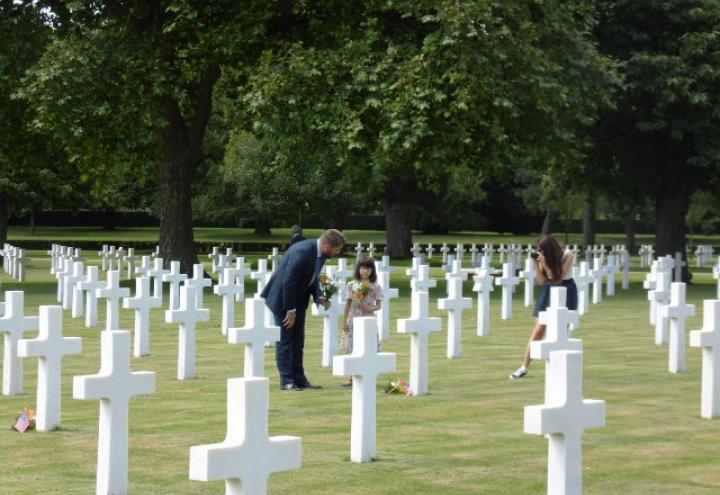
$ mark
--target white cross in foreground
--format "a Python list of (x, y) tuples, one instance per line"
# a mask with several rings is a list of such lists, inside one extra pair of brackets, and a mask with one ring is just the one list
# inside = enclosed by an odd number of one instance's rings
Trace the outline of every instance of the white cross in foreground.
[(376, 451), (376, 387), (378, 374), (396, 370), (396, 357), (395, 353), (377, 352), (377, 322), (375, 317), (359, 317), (353, 319), (354, 344), (352, 354), (348, 356), (334, 356), (333, 361), (333, 374), (339, 376), (352, 376), (352, 391), (351, 448), (351, 461), (359, 463), (371, 461), (375, 457)]
[(119, 319), (119, 315), (120, 299), (129, 297), (130, 293), (129, 288), (122, 288), (119, 286), (120, 278), (120, 271), (111, 270), (107, 272), (107, 281), (104, 287), (96, 290), (96, 298), (106, 298), (106, 331), (116, 330), (120, 328)]
[(441, 331), (441, 319), (436, 317), (429, 317), (429, 293), (425, 291), (413, 291), (411, 297), (411, 316), (407, 319), (399, 319), (397, 323), (398, 333), (406, 333), (411, 335), (410, 378), (409, 382), (411, 394), (417, 396), (427, 394), (428, 380), (428, 361), (427, 350), (429, 333)]
[(62, 332), (63, 311), (61, 306), (39, 306), (39, 334), (37, 338), (20, 340), (18, 348), (18, 355), (24, 358), (33, 357), (38, 357), (37, 400), (36, 430), (45, 432), (50, 431), (60, 426), (61, 412), (61, 364), (63, 356), (71, 354), (81, 354), (82, 339), (78, 337), (63, 337)]
[(524, 420), (524, 432), (530, 434), (547, 435), (549, 440), (548, 473), (548, 494), (557, 494), (576, 495), (582, 494), (582, 434), (585, 429), (601, 427), (605, 425), (605, 402), (598, 400), (583, 400), (583, 356), (581, 352), (573, 351), (557, 351), (552, 354), (548, 371), (550, 375), (548, 382), (553, 384), (545, 404), (525, 407)]
[(701, 416), (705, 418), (712, 418), (720, 416), (720, 363), (718, 363), (718, 353), (720, 349), (720, 300), (705, 300), (703, 311), (703, 326), (701, 330), (692, 331), (690, 335), (690, 345), (694, 347), (702, 347), (702, 384), (701, 407)]
[(73, 398), (85, 400), (100, 399), (100, 406), (96, 494), (127, 494), (128, 460), (128, 432), (129, 400), (136, 395), (153, 393), (155, 389), (155, 372), (130, 372), (130, 332), (112, 330), (101, 333), (101, 366), (98, 374), (93, 375), (75, 376), (73, 380)]
[(301, 441), (300, 437), (282, 436), (268, 437), (269, 379), (259, 377), (227, 379), (227, 432), (225, 440), (220, 443), (190, 447), (189, 479), (199, 481), (213, 481), (226, 480), (226, 495), (263, 495), (267, 493), (268, 478), (272, 473), (301, 468)]
[(145, 276), (136, 278), (136, 285), (135, 298), (123, 298), (123, 307), (126, 309), (135, 309), (135, 315), (134, 338), (133, 355), (136, 357), (144, 356), (149, 354), (149, 317), (151, 309), (161, 308), (162, 304), (161, 299), (152, 296), (150, 289), (150, 278)]

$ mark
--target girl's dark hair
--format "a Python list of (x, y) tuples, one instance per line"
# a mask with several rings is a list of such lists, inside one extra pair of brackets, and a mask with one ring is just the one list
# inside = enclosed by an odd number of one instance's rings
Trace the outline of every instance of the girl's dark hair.
[(548, 235), (541, 238), (538, 242), (536, 248), (543, 254), (545, 261), (545, 265), (550, 272), (549, 277), (554, 283), (560, 283), (562, 280), (562, 249), (557, 240), (552, 235)]
[(373, 258), (365, 256), (358, 261), (356, 265), (355, 270), (354, 276), (356, 280), (361, 280), (361, 277), (359, 271), (361, 267), (366, 267), (371, 269), (372, 271), (369, 278), (370, 282), (375, 283), (377, 279), (376, 269), (375, 264)]

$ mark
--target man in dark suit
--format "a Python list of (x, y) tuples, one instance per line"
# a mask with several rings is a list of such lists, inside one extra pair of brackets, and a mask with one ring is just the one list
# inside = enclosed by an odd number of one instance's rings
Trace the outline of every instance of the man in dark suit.
[(345, 236), (339, 230), (331, 229), (324, 232), (319, 239), (299, 241), (290, 247), (261, 294), (274, 316), (276, 325), (281, 326), (281, 337), (276, 347), (276, 360), (281, 380), (281, 389), (289, 391), (298, 391), (307, 388), (321, 388), (311, 384), (305, 375), (303, 364), (303, 355), (305, 335), (305, 316), (311, 294), (316, 302), (328, 308), (331, 302), (319, 298), (319, 276), (326, 259), (339, 255), (346, 242)]

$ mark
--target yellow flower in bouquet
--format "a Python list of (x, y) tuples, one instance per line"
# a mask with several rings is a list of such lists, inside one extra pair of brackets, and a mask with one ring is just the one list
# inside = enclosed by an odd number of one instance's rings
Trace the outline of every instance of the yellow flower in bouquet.
[(372, 285), (366, 281), (362, 281), (357, 287), (354, 294), (357, 300), (361, 300), (366, 297), (370, 293), (372, 289)]
[(338, 288), (334, 283), (331, 277), (324, 273), (319, 276), (320, 294), (322, 298), (326, 300), (330, 300), (335, 293), (337, 292)]

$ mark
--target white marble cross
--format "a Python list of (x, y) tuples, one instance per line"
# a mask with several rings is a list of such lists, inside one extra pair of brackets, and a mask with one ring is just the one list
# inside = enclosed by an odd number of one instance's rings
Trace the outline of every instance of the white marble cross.
[(460, 358), (461, 354), (462, 330), (462, 311), (472, 308), (472, 299), (467, 297), (463, 297), (463, 282), (467, 279), (468, 273), (462, 270), (460, 260), (455, 260), (453, 264), (453, 268), (452, 272), (446, 275), (447, 285), (447, 298), (438, 299), (438, 307), (439, 309), (448, 311), (448, 319), (447, 330), (448, 334), (447, 351), (447, 357), (450, 359)]
[(64, 292), (64, 283), (65, 277), (71, 274), (72, 268), (72, 260), (69, 258), (62, 258), (61, 262), (61, 266), (58, 267), (55, 272), (55, 277), (57, 280), (57, 302), (63, 302)]
[(524, 306), (529, 307), (533, 305), (534, 301), (535, 266), (535, 264), (532, 258), (526, 258), (525, 263), (524, 270), (520, 272), (520, 276), (524, 281)]
[(219, 259), (220, 254), (219, 251), (219, 247), (215, 246), (213, 247), (212, 248), (212, 252), (207, 255), (208, 259), (212, 260), (211, 261), (211, 268), (213, 273), (217, 273), (217, 266)]
[(222, 296), (222, 309), (221, 330), (223, 335), (227, 335), (228, 329), (235, 325), (235, 304), (237, 295), (242, 292), (242, 288), (236, 284), (236, 270), (232, 268), (224, 268), (223, 271), (222, 283), (213, 287), (214, 294)]
[(589, 294), (590, 296), (589, 285), (594, 279), (593, 275), (590, 274), (589, 263), (585, 261), (580, 262), (580, 267), (574, 269), (573, 278), (576, 284), (578, 293), (578, 314), (583, 315), (589, 313), (590, 301)]
[(359, 262), (362, 255), (363, 249), (364, 251), (362, 244), (360, 243), (358, 243), (354, 249), (356, 252), (356, 262)]
[(252, 274), (252, 270), (250, 268), (245, 266), (245, 259), (242, 257), (237, 257), (236, 260), (235, 272), (236, 276), (235, 284), (239, 287), (238, 293), (236, 294), (235, 301), (237, 302), (241, 302), (245, 300), (245, 290), (244, 286), (245, 282), (245, 277)]
[(169, 309), (172, 310), (178, 309), (180, 300), (180, 284), (186, 280), (187, 280), (187, 275), (181, 272), (181, 265), (179, 261), (172, 261), (170, 272), (162, 277), (163, 282), (169, 283), (170, 287), (169, 294)]
[(164, 258), (156, 257), (153, 262), (153, 268), (147, 271), (147, 276), (153, 279), (153, 297), (159, 301), (162, 306), (163, 303), (163, 280), (166, 275), (170, 275), (171, 271), (164, 269)]
[(478, 293), (477, 300), (477, 336), (487, 336), (491, 334), (490, 321), (490, 292), (494, 291), (493, 278), (487, 268), (480, 268), (476, 270), (476, 275), (473, 277), (474, 285), (472, 290)]
[(503, 263), (503, 272), (502, 277), (495, 278), (495, 284), (498, 286), (502, 286), (502, 294), (501, 317), (502, 320), (507, 320), (512, 319), (512, 295), (513, 289), (519, 282), (518, 277), (514, 276), (512, 265), (511, 263)]
[(137, 258), (135, 255), (134, 248), (129, 248), (127, 256), (125, 257), (125, 261), (127, 264), (127, 278), (132, 280), (135, 276), (135, 272), (136, 266), (135, 262)]
[(18, 341), (23, 338), (25, 332), (38, 330), (38, 317), (29, 317), (24, 315), (24, 291), (7, 291), (5, 294), (6, 298), (4, 316), (0, 317), (0, 334), (4, 334), (3, 384), (3, 395), (18, 395), (23, 393), (23, 360), (18, 354)]
[(279, 251), (277, 247), (273, 247), (272, 249), (272, 253), (268, 256), (268, 258), (271, 262), (271, 272), (275, 272), (282, 257), (279, 253)]
[(433, 258), (432, 257), (433, 253), (436, 249), (434, 248), (432, 244), (428, 244), (428, 247), (426, 248), (427, 258), (428, 260)]
[(62, 332), (63, 312), (61, 306), (39, 306), (39, 334), (37, 338), (20, 340), (18, 346), (18, 356), (23, 358), (38, 357), (37, 394), (36, 430), (45, 432), (53, 430), (59, 427), (61, 423), (61, 364), (63, 356), (71, 354), (80, 354), (82, 347), (82, 339), (78, 337), (63, 337)]
[[(343, 282), (343, 285), (347, 280), (347, 278), (353, 275), (354, 271), (348, 267), (346, 258), (339, 258), (338, 260), (337, 269), (335, 273), (337, 280)], [(383, 255), (382, 262), (391, 272), (395, 270), (395, 268), (389, 266), (389, 257)]]
[(129, 401), (135, 395), (154, 393), (155, 389), (155, 372), (130, 372), (130, 332), (113, 330), (101, 333), (101, 364), (99, 372), (94, 375), (74, 376), (73, 381), (73, 395), (75, 399), (87, 400), (100, 399), (100, 406), (96, 494), (127, 494), (128, 467)]
[(419, 268), (422, 264), (422, 259), (419, 257), (413, 257), (411, 268), (406, 268), (405, 272), (407, 276), (411, 277), (411, 280), (417, 279), (419, 272)]
[(389, 340), (390, 334), (390, 317), (391, 299), (397, 298), (399, 294), (398, 288), (390, 288), (390, 277), (392, 272), (396, 270), (395, 267), (390, 266), (388, 256), (383, 256), (382, 261), (377, 264), (377, 281), (382, 289), (381, 309), (377, 312), (378, 326), (378, 333), (381, 341)]
[(67, 299), (63, 303), (69, 302), (69, 309), (71, 309), (71, 316), (74, 318), (82, 318), (84, 314), (84, 306), (83, 291), (78, 285), (85, 280), (84, 267), (84, 263), (76, 261), (77, 262), (73, 262), (73, 271), (72, 275), (65, 278), (65, 286), (67, 295)]
[(228, 328), (228, 342), (232, 344), (245, 344), (244, 361), (244, 377), (264, 377), (264, 342), (276, 342), (280, 340), (280, 327), (273, 325), (268, 325), (265, 318), (266, 310), (265, 300), (260, 297), (255, 297), (245, 301), (245, 323), (243, 327), (237, 328)]
[(720, 300), (720, 257), (719, 255), (717, 263), (712, 269), (712, 274), (713, 278), (717, 281), (716, 286), (716, 298)]
[(643, 282), (643, 288), (648, 291), (647, 298), (650, 302), (650, 306), (649, 321), (651, 325), (655, 325), (656, 321), (657, 311), (656, 303), (652, 292), (656, 286), (656, 278), (658, 271), (659, 261), (653, 261), (651, 265), (651, 271), (645, 275), (645, 279)]
[(548, 471), (548, 494), (556, 495), (582, 495), (582, 434), (585, 429), (603, 427), (605, 423), (605, 401), (583, 399), (583, 353), (575, 351), (556, 351), (551, 358), (548, 372), (550, 376), (549, 382), (553, 385), (545, 404), (525, 407), (524, 420), (524, 431), (529, 434), (546, 435), (549, 440)]
[(370, 242), (367, 249), (368, 255), (371, 258), (373, 258), (376, 250), (374, 243)]
[(671, 286), (671, 299), (670, 304), (662, 308), (662, 316), (670, 319), (669, 346), (669, 372), (674, 373), (685, 371), (685, 320), (696, 313), (694, 305), (686, 304), (686, 284), (681, 282), (674, 282)]
[(606, 296), (615, 296), (615, 277), (618, 270), (618, 266), (617, 259), (616, 255), (612, 254), (607, 256), (607, 263), (603, 270), (603, 272), (606, 277)]
[[(330, 308), (326, 310), (323, 306), (311, 305), (311, 311), (313, 315), (319, 316), (323, 316), (322, 367), (330, 367), (337, 347), (338, 335), (338, 318), (343, 315), (345, 306), (345, 294), (343, 290), (343, 283), (334, 282), (334, 286), (339, 286), (339, 290), (332, 296)], [(335, 281), (336, 266), (325, 266), (325, 273), (329, 279)]]
[(188, 286), (187, 283), (181, 287), (179, 308), (175, 310), (165, 310), (165, 323), (179, 323), (179, 337), (177, 378), (181, 380), (194, 379), (196, 375), (195, 369), (196, 329), (197, 322), (207, 322), (209, 319), (209, 310), (202, 308), (198, 305), (198, 299), (197, 294), (198, 288), (193, 286)]
[(582, 351), (582, 340), (570, 338), (570, 331), (579, 328), (579, 315), (577, 311), (567, 309), (566, 305), (567, 289), (563, 287), (552, 287), (550, 293), (550, 304), (547, 309), (539, 314), (540, 323), (546, 326), (546, 332), (543, 340), (531, 342), (530, 349), (531, 358), (546, 360), (546, 371), (545, 396), (547, 402), (548, 396), (554, 385), (550, 380), (549, 366), (551, 357), (555, 351)]
[(162, 307), (162, 303), (160, 299), (151, 294), (149, 277), (144, 276), (136, 278), (136, 283), (135, 298), (123, 298), (123, 307), (126, 309), (135, 309), (134, 339), (133, 354), (136, 357), (145, 356), (149, 354), (149, 322), (150, 310)]
[(447, 261), (448, 254), (451, 250), (451, 248), (449, 248), (447, 243), (443, 243), (441, 249), (440, 247), (440, 251), (442, 254), (442, 263), (446, 265)]
[(79, 289), (85, 292), (85, 326), (89, 328), (97, 326), (98, 316), (97, 290), (105, 287), (106, 283), (99, 279), (99, 271), (97, 266), (88, 266), (86, 270), (86, 275), (84, 279), (77, 284)]
[(655, 288), (649, 292), (653, 299), (657, 313), (655, 319), (655, 344), (662, 345), (668, 343), (669, 327), (669, 322), (667, 318), (663, 316), (663, 312), (662, 308), (670, 302), (670, 296), (671, 280), (670, 273), (666, 272), (658, 272), (655, 277)]
[(437, 280), (429, 277), (429, 265), (419, 265), (416, 278), (412, 279), (410, 283), (411, 287), (413, 291), (429, 291), (429, 289), (437, 286)]
[(257, 281), (257, 285), (256, 290), (255, 297), (259, 297), (270, 278), (273, 273), (267, 269), (267, 259), (258, 259), (258, 267), (257, 271), (251, 273), (251, 278)]
[(396, 370), (396, 353), (377, 352), (377, 320), (373, 317), (358, 317), (353, 320), (354, 343), (352, 355), (333, 357), (333, 374), (339, 376), (351, 376), (353, 381), (352, 386), (351, 452), (351, 461), (357, 463), (370, 462), (376, 456), (376, 387), (378, 375)]
[(152, 259), (150, 255), (143, 255), (141, 259), (141, 266), (137, 270), (138, 275), (143, 276), (148, 276), (148, 272), (152, 269)]
[(708, 419), (720, 416), (720, 363), (718, 359), (720, 348), (720, 300), (704, 300), (703, 311), (703, 329), (690, 332), (690, 347), (702, 347), (702, 382), (701, 405), (701, 416)]
[(193, 265), (193, 277), (186, 280), (185, 284), (190, 287), (197, 288), (195, 292), (197, 299), (197, 307), (202, 308), (204, 304), (203, 297), (203, 292), (205, 287), (212, 287), (212, 279), (204, 277), (204, 266), (199, 263)]
[(632, 264), (629, 253), (624, 249), (621, 254), (621, 258), (620, 267), (622, 270), (622, 289), (625, 290), (629, 289), (630, 285), (629, 278), (629, 271), (632, 266)]
[(120, 272), (115, 270), (111, 270), (107, 272), (107, 281), (104, 287), (96, 290), (96, 297), (106, 299), (106, 331), (116, 330), (120, 328), (119, 316), (120, 300), (129, 296), (130, 292), (128, 288), (119, 287), (120, 277)]
[(674, 258), (674, 282), (682, 282), (682, 275), (683, 267), (687, 265), (687, 261), (684, 261), (683, 256), (681, 252), (676, 252)]
[(227, 379), (227, 433), (224, 441), (219, 443), (194, 446), (190, 447), (189, 479), (199, 481), (217, 481), (224, 480), (226, 485), (225, 495), (263, 495), (267, 493), (268, 478), (272, 473), (301, 468), (301, 441), (299, 437), (282, 436), (268, 437), (269, 383), (268, 378), (251, 377)]
[(428, 382), (428, 358), (427, 353), (429, 332), (440, 332), (442, 323), (440, 318), (434, 317), (429, 317), (429, 295), (428, 291), (413, 290), (411, 297), (411, 316), (407, 319), (401, 319), (397, 320), (398, 333), (411, 334), (410, 375), (410, 386), (411, 394), (417, 396), (427, 394)]
[(592, 284), (592, 304), (598, 304), (602, 302), (602, 279), (604, 271), (603, 270), (603, 258), (595, 256), (593, 260), (593, 269), (590, 271), (590, 275), (594, 277)]

